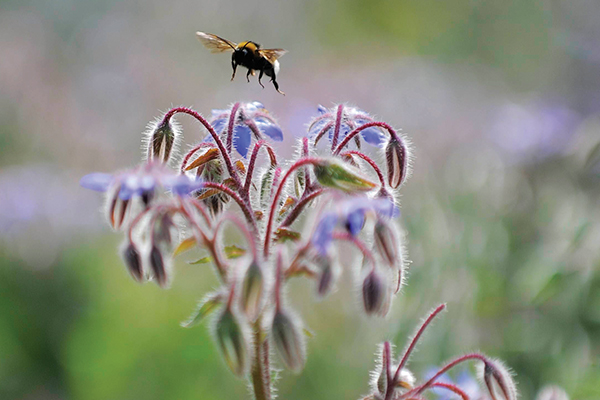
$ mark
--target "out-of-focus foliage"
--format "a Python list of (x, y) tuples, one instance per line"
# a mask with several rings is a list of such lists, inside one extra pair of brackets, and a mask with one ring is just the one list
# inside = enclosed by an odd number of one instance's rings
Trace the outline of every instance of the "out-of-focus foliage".
[[(243, 385), (234, 384), (205, 328), (181, 329), (200, 294), (214, 286), (208, 265), (177, 264), (174, 285), (170, 291), (131, 282), (115, 250), (117, 242), (102, 228), (99, 198), (77, 187), (78, 178), (90, 171), (112, 169), (138, 160), (137, 146), (146, 121), (174, 104), (192, 105), (206, 115), (215, 104), (258, 99), (277, 115), (288, 135), (298, 135), (318, 104), (346, 101), (369, 110), (410, 133), (416, 152), (413, 175), (404, 188), (402, 214), (411, 266), (409, 283), (386, 321), (362, 318), (349, 290), (344, 288), (323, 302), (306, 304), (298, 310), (317, 334), (309, 340), (307, 364), (301, 375), (282, 374), (279, 386), (281, 399), (354, 398), (366, 391), (376, 343), (388, 338), (401, 347), (427, 309), (448, 301), (448, 312), (430, 329), (410, 363), (417, 374), (471, 348), (501, 358), (514, 369), (522, 398), (533, 398), (539, 388), (550, 382), (564, 387), (574, 400), (600, 398), (600, 163), (597, 156), (600, 141), (599, 6), (593, 1), (445, 2), (427, 1), (243, 2), (182, 1), (118, 2), (62, 0), (56, 1), (0, 2), (0, 359), (0, 399), (217, 399), (246, 397)], [(287, 97), (239, 80), (230, 84), (229, 59), (204, 51), (193, 36), (198, 28), (236, 40), (254, 39), (266, 46), (288, 48), (278, 79)], [(182, 119), (187, 136), (198, 132), (195, 125)], [(300, 284), (292, 286), (292, 296), (313, 288)]]

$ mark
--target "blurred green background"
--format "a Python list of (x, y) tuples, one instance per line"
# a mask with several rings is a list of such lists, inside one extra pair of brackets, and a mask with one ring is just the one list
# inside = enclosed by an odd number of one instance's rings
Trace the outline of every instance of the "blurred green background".
[[(120, 237), (111, 233), (101, 217), (101, 196), (77, 187), (80, 176), (92, 171), (111, 171), (138, 163), (140, 134), (148, 121), (173, 105), (192, 106), (205, 115), (232, 102), (259, 100), (277, 116), (289, 139), (278, 148), (287, 155), (294, 136), (300, 136), (319, 103), (329, 107), (336, 102), (349, 102), (406, 131), (415, 146), (414, 174), (403, 189), (402, 220), (412, 263), (408, 284), (385, 321), (362, 317), (350, 278), (346, 277), (337, 292), (322, 302), (301, 301), (314, 292), (305, 281), (292, 284), (293, 304), (316, 335), (309, 341), (307, 366), (299, 376), (282, 371), (278, 389), (281, 399), (355, 399), (366, 392), (376, 344), (387, 338), (402, 347), (424, 313), (444, 301), (450, 308), (425, 337), (410, 366), (417, 375), (455, 355), (477, 349), (500, 358), (514, 369), (523, 399), (532, 399), (544, 383), (563, 385), (573, 399), (600, 399), (600, 50), (600, 5), (597, 1), (539, 0), (286, 1), (210, 1), (2, 0), (0, 8), (0, 399), (248, 399), (245, 383), (233, 377), (222, 362), (206, 327), (180, 328), (200, 297), (217, 283), (209, 270), (178, 260), (174, 285), (169, 291), (131, 281), (116, 252)], [(278, 80), (287, 97), (239, 77), (231, 83), (228, 56), (211, 54), (194, 39), (196, 29), (215, 33), (234, 41), (255, 40), (267, 47), (287, 48)], [(188, 144), (202, 138), (197, 126), (181, 117)]]

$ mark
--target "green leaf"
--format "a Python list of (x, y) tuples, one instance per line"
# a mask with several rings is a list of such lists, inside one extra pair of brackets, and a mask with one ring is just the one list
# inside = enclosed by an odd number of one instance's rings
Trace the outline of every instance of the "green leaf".
[(189, 328), (194, 326), (200, 323), (206, 317), (215, 311), (223, 302), (223, 297), (221, 293), (214, 293), (207, 295), (203, 301), (199, 303), (198, 307), (194, 313), (190, 317), (187, 321), (181, 323), (181, 327)]
[(177, 247), (173, 252), (173, 256), (176, 256), (194, 247), (197, 243), (195, 238), (193, 237), (189, 237), (191, 238), (184, 239)]
[(225, 246), (224, 251), (225, 254), (228, 259), (233, 259), (238, 258), (242, 256), (246, 253), (246, 250), (235, 245), (231, 245), (229, 246)]
[(194, 265), (204, 264), (208, 263), (212, 261), (212, 258), (208, 256), (201, 258), (195, 261), (189, 262), (189, 264)]

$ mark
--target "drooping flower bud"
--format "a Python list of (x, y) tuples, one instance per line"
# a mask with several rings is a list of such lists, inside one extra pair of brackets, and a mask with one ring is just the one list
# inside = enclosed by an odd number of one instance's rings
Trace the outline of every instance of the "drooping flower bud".
[(316, 177), (321, 185), (338, 189), (350, 193), (360, 191), (368, 191), (376, 187), (376, 184), (364, 178), (349, 166), (334, 159), (324, 159), (312, 166)]
[(389, 309), (389, 286), (383, 276), (382, 277), (377, 268), (373, 268), (364, 279), (362, 283), (362, 298), (365, 311), (368, 315), (374, 315), (385, 316)]
[(558, 386), (554, 385), (549, 385), (542, 388), (538, 393), (535, 400), (569, 400), (569, 397), (565, 390)]
[(492, 399), (517, 400), (517, 389), (511, 373), (507, 367), (500, 360), (488, 360), (484, 362), (483, 375), (483, 379), (490, 394)]
[(249, 267), (247, 268), (242, 281), (242, 290), (240, 298), (240, 302), (241, 308), (250, 320), (255, 320), (262, 306), (263, 295), (264, 291), (264, 279), (263, 272), (259, 264), (256, 260), (253, 260)]
[(281, 309), (276, 311), (272, 322), (271, 333), (275, 347), (286, 367), (293, 371), (297, 372), (301, 370), (305, 362), (305, 340), (300, 326), (296, 319)]
[(159, 161), (166, 164), (170, 158), (178, 137), (180, 129), (171, 119), (164, 120), (152, 123), (149, 127), (147, 135), (148, 137), (148, 148), (147, 153), (149, 161)]
[(221, 352), (226, 363), (235, 375), (239, 376), (243, 376), (247, 370), (249, 355), (249, 341), (247, 331), (240, 320), (236, 317), (230, 309), (226, 308), (224, 312), (219, 317), (216, 324), (215, 335)]
[(375, 224), (374, 229), (374, 242), (377, 250), (386, 264), (391, 268), (395, 268), (402, 263), (401, 251), (401, 247), (396, 233), (388, 221), (379, 218)]
[(385, 149), (385, 155), (387, 163), (388, 183), (390, 187), (396, 189), (405, 181), (408, 171), (408, 150), (404, 143), (396, 139), (392, 138), (388, 143)]
[(166, 288), (169, 284), (169, 266), (167, 263), (171, 260), (165, 260), (161, 251), (156, 245), (153, 245), (150, 252), (149, 259), (154, 278), (161, 288)]
[(126, 220), (126, 216), (130, 206), (130, 199), (121, 199), (119, 195), (120, 191), (120, 187), (118, 187), (108, 193), (107, 199), (106, 216), (109, 223), (112, 228), (116, 230), (120, 230), (123, 227)]
[(123, 259), (129, 271), (132, 276), (136, 281), (141, 282), (144, 280), (144, 274), (143, 267), (141, 259), (140, 254), (136, 246), (131, 242), (125, 242), (125, 246), (123, 247), (122, 254)]

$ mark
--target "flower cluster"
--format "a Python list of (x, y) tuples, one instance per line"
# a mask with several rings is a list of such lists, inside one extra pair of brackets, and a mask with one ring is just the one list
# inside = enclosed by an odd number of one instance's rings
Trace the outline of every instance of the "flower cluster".
[[(137, 281), (154, 280), (162, 287), (168, 287), (173, 275), (172, 258), (196, 246), (207, 254), (192, 264), (212, 263), (221, 283), (218, 289), (206, 295), (184, 326), (193, 326), (215, 313), (214, 335), (227, 366), (238, 376), (249, 377), (257, 400), (272, 399), (271, 360), (273, 347), (281, 362), (292, 371), (301, 371), (306, 359), (306, 331), (300, 318), (286, 299), (285, 285), (293, 278), (306, 278), (314, 281), (317, 295), (323, 297), (333, 290), (342, 271), (339, 242), (348, 244), (359, 261), (347, 267), (360, 283), (360, 302), (366, 315), (386, 316), (405, 279), (407, 264), (402, 235), (394, 220), (399, 214), (398, 202), (399, 190), (409, 175), (410, 149), (406, 138), (386, 123), (378, 121), (364, 111), (341, 104), (329, 110), (319, 107), (317, 116), (309, 125), (307, 134), (297, 140), (298, 152), (293, 160), (282, 163), (270, 142), (283, 140), (283, 131), (274, 118), (260, 102), (234, 104), (227, 109), (213, 110), (210, 121), (192, 109), (183, 107), (173, 108), (149, 126), (145, 136), (144, 161), (137, 168), (114, 174), (93, 173), (82, 178), (81, 183), (86, 188), (106, 192), (106, 217), (111, 227), (125, 233), (121, 253), (130, 273)], [(382, 363), (386, 365), (384, 385), (376, 388), (372, 398), (398, 399), (403, 389), (418, 399), (423, 391), (437, 385), (436, 378), (417, 388), (401, 363), (395, 375), (391, 375), (389, 344), (384, 346)], [(174, 155), (183, 135), (173, 117), (178, 114), (187, 114), (199, 122), (205, 135), (180, 158)], [(487, 382), (499, 384), (507, 399), (514, 399), (503, 383), (506, 379), (500, 367), (486, 359)], [(242, 235), (243, 243), (224, 245), (224, 228), (231, 225)], [(361, 150), (362, 141), (374, 146), (372, 157)], [(318, 142), (327, 134), (331, 145), (324, 149)], [(176, 170), (168, 166), (178, 163)]]

